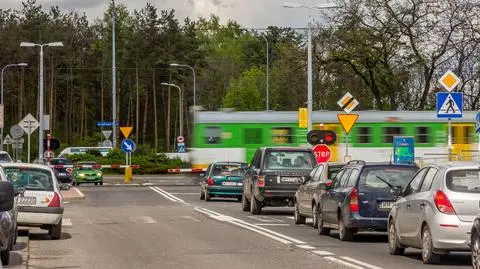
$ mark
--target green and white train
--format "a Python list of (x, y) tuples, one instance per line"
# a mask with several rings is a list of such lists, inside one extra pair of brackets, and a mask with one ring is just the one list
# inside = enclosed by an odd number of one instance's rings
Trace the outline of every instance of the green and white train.
[[(194, 125), (190, 157), (193, 168), (204, 168), (212, 161), (236, 161), (249, 162), (257, 148), (263, 146), (308, 146), (306, 139), (307, 129), (299, 128), (297, 111), (234, 112), (214, 111), (197, 111), (194, 116)], [(349, 143), (348, 152), (352, 159), (360, 159), (368, 161), (390, 161), (393, 153), (393, 136), (415, 136), (415, 158), (422, 158), (436, 155), (445, 157), (448, 152), (447, 146), (448, 140), (448, 127), (447, 120), (437, 118), (435, 111), (358, 111), (359, 118), (349, 135)], [(462, 118), (452, 120), (452, 149), (453, 155), (460, 155), (465, 159), (472, 159), (478, 146), (478, 138), (475, 134), (475, 121), (476, 111), (464, 111)], [(337, 142), (331, 146), (332, 155), (331, 162), (343, 161), (346, 148), (346, 136), (337, 118), (338, 111), (314, 111), (312, 117), (313, 129), (319, 129), (322, 123), (324, 129), (332, 130), (337, 133)]]

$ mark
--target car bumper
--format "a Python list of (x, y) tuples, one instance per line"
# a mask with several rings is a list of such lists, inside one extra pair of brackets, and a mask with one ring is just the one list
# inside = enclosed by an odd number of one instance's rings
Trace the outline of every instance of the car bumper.
[(96, 183), (103, 182), (103, 177), (76, 177), (75, 181), (78, 183)]
[(206, 190), (210, 195), (225, 196), (236, 196), (234, 197), (242, 196), (243, 187), (241, 186), (210, 186), (206, 188)]
[(435, 249), (453, 251), (469, 251), (469, 239), (473, 223), (474, 222), (466, 222), (459, 220), (457, 216), (455, 215), (437, 214), (433, 222), (428, 224), (432, 235), (432, 242)]
[(344, 215), (344, 219), (347, 220), (344, 225), (348, 228), (364, 230), (381, 231), (387, 231), (387, 226), (388, 218), (372, 218), (362, 217), (358, 214), (353, 214), (349, 217), (345, 217)]
[(19, 206), (18, 211), (17, 222), (19, 226), (34, 226), (51, 225), (55, 225), (59, 223), (63, 216), (64, 207), (39, 207), (23, 206)]

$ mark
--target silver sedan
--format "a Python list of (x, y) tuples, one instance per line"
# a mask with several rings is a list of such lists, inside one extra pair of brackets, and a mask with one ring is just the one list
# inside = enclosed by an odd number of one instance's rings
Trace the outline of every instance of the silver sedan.
[(422, 250), (422, 259), (424, 263), (439, 263), (440, 255), (447, 254), (451, 251), (470, 251), (468, 244), (470, 232), (475, 218), (480, 211), (480, 163), (466, 162), (449, 162), (442, 164), (433, 164), (420, 169), (403, 190), (398, 188), (393, 191), (399, 196), (390, 213), (388, 225), (389, 250), (391, 254), (396, 255), (403, 254), (406, 247), (418, 248)]

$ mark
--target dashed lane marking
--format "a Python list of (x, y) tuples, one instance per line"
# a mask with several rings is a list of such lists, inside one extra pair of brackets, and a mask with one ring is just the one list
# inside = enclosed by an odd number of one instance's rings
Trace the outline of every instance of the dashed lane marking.
[(312, 251), (312, 253), (322, 256), (332, 256), (336, 254), (333, 253), (328, 251), (316, 250), (314, 251)]
[(72, 226), (72, 224), (71, 219), (67, 218), (63, 218), (65, 219), (62, 219), (62, 226)]
[(347, 267), (355, 269), (366, 269), (363, 267), (361, 267), (351, 263), (338, 259), (334, 257), (328, 256), (323, 258), (326, 259), (330, 261)]
[(315, 247), (308, 245), (296, 245), (297, 247), (302, 249), (309, 250), (315, 249)]
[(362, 266), (372, 269), (382, 269), (382, 268), (369, 264), (353, 258), (345, 256), (342, 256), (341, 258), (350, 262), (355, 263)]

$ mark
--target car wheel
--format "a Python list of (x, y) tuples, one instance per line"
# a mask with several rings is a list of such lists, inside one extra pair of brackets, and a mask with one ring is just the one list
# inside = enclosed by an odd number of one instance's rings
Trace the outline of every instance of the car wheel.
[(0, 258), (3, 266), (4, 265), (8, 265), (10, 260), (10, 252), (12, 248), (13, 242), (12, 237), (10, 234), (8, 245), (6, 250), (0, 252)]
[(471, 254), (472, 262), (472, 268), (475, 269), (480, 269), (480, 238), (478, 233), (477, 232), (473, 232), (475, 233), (472, 235), (471, 249), (472, 255)]
[(243, 192), (242, 199), (242, 211), (246, 212), (249, 211), (250, 207), (250, 203), (247, 198), (245, 194), (245, 192)]
[(242, 197), (237, 197), (237, 201), (241, 202), (242, 201)]
[(326, 228), (324, 227), (323, 216), (323, 212), (322, 214), (321, 210), (317, 210), (317, 214), (318, 230), (318, 234), (321, 235), (329, 235), (331, 230), (330, 228)]
[(340, 216), (338, 225), (339, 233), (339, 237), (341, 241), (352, 241), (353, 239), (353, 230), (346, 227), (344, 221), (342, 217), (341, 218)]
[(207, 201), (207, 202), (211, 200), (211, 195), (207, 192), (209, 191), (205, 191), (205, 201)]
[(96, 182), (93, 184), (96, 186), (99, 184)]
[(205, 192), (202, 190), (201, 189), (200, 196), (200, 200), (204, 200), (205, 198)]
[(103, 185), (103, 181), (102, 181), (98, 184)]
[(313, 222), (312, 224), (313, 228), (317, 228), (318, 226), (318, 215), (317, 213), (318, 209), (316, 204), (314, 204), (312, 208), (312, 218)]
[(254, 197), (253, 192), (251, 196), (250, 206), (250, 210), (251, 214), (256, 215), (261, 214), (261, 206), (259, 201)]
[(299, 207), (298, 203), (295, 200), (294, 211), (294, 223), (297, 224), (305, 224), (306, 220), (306, 218), (300, 214)]
[(440, 260), (440, 255), (434, 253), (433, 250), (434, 250), (432, 240), (431, 234), (427, 225), (424, 226), (422, 233), (422, 260), (424, 264), (435, 264), (439, 262)]
[(57, 225), (53, 225), (51, 226), (49, 232), (52, 240), (57, 240), (61, 238), (62, 230), (62, 218), (59, 223)]
[(393, 220), (392, 219), (389, 223), (388, 236), (388, 242), (389, 250), (391, 255), (403, 255), (405, 251), (405, 248), (400, 246), (400, 244)]

